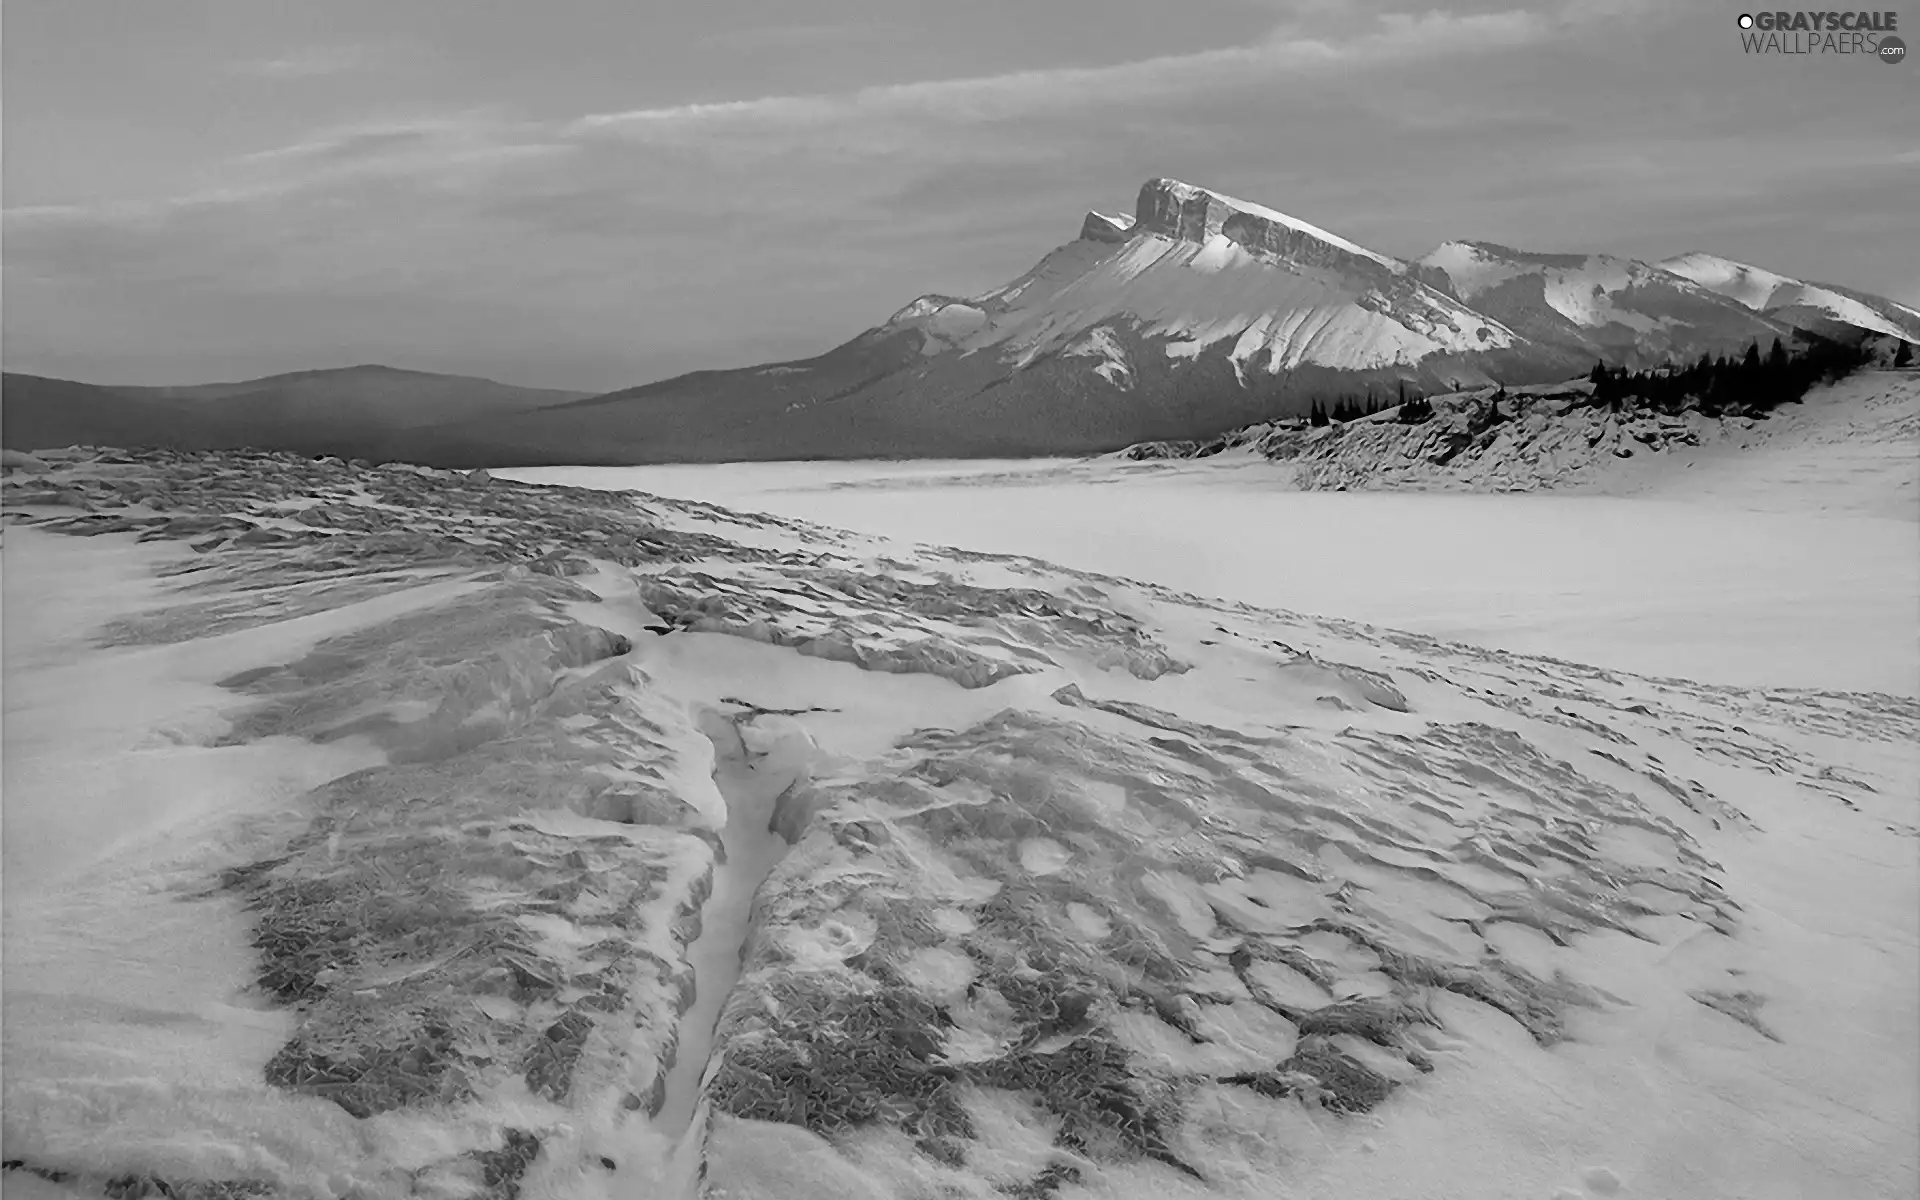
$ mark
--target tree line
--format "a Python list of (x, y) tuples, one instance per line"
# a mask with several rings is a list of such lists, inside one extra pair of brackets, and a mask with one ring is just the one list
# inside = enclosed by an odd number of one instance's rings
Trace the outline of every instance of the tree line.
[[(1711, 417), (1737, 411), (1762, 415), (1786, 403), (1798, 402), (1816, 384), (1834, 382), (1871, 361), (1870, 350), (1826, 339), (1812, 339), (1798, 353), (1790, 351), (1778, 337), (1764, 356), (1757, 341), (1740, 357), (1702, 355), (1696, 362), (1633, 372), (1597, 363), (1587, 378), (1593, 385), (1593, 401), (1618, 411), (1632, 401), (1661, 412), (1676, 413), (1691, 405)], [(1900, 351), (1910, 357), (1910, 351), (1903, 342)]]
[(1315, 399), (1309, 412), (1309, 425), (1319, 428), (1334, 423), (1343, 423), (1381, 412), (1396, 406), (1401, 408), (1403, 417), (1409, 404), (1424, 405), (1427, 415), (1431, 415), (1431, 405), (1418, 396), (1409, 398), (1406, 383), (1403, 379), (1398, 384), (1397, 396), (1392, 405), (1377, 397), (1370, 389), (1365, 397), (1349, 394), (1338, 397), (1331, 409), (1326, 408), (1321, 400)]
[[(1704, 355), (1690, 364), (1671, 364), (1634, 371), (1597, 362), (1587, 377), (1594, 387), (1590, 403), (1618, 410), (1643, 407), (1671, 414), (1693, 406), (1710, 417), (1733, 413), (1764, 414), (1784, 404), (1799, 401), (1816, 384), (1833, 382), (1868, 364), (1873, 357), (1869, 348), (1813, 336), (1796, 352), (1777, 339), (1764, 355), (1756, 341), (1741, 356)], [(1364, 396), (1350, 393), (1335, 397), (1330, 407), (1320, 398), (1313, 400), (1308, 419), (1313, 427), (1344, 423), (1397, 407), (1400, 424), (1420, 424), (1435, 415), (1431, 401), (1419, 393), (1410, 394), (1406, 381), (1400, 381), (1392, 404), (1370, 391)], [(1902, 341), (1892, 362), (1897, 369), (1913, 362), (1913, 347)], [(1507, 395), (1502, 387), (1494, 398), (1496, 406)]]

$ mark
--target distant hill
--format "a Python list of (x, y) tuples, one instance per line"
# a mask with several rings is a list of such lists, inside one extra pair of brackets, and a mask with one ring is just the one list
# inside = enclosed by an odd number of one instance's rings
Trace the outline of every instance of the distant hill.
[(519, 387), (481, 378), (429, 373), (375, 365), (282, 374), (239, 382), (167, 387), (124, 387), (112, 389), (132, 398), (186, 402), (211, 415), (299, 423), (351, 422), (360, 427), (416, 428), (528, 410), (578, 399), (592, 393)]
[(8, 449), (35, 449), (80, 443), (121, 446), (161, 445), (179, 449), (204, 449), (225, 447), (233, 431), (216, 419), (195, 411), (191, 406), (175, 402), (132, 399), (112, 389), (79, 382), (7, 372), (0, 379), (0, 439)]
[(0, 394), (0, 438), (7, 447), (24, 449), (79, 443), (110, 445), (162, 445), (185, 449), (251, 446), (363, 457), (392, 457), (422, 444), (407, 431), (457, 430), (466, 423), (579, 399), (588, 393), (511, 386), (490, 380), (370, 365), (284, 374), (244, 381), (168, 387), (104, 386), (7, 372)]

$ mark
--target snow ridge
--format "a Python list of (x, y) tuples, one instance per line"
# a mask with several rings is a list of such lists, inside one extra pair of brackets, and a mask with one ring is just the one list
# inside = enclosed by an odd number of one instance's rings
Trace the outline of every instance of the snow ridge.
[(1896, 302), (1825, 284), (1804, 281), (1711, 254), (1695, 252), (1664, 261), (1659, 266), (1756, 311), (1766, 313), (1808, 312), (1875, 333), (1920, 342), (1920, 311)]
[(994, 351), (1017, 370), (1051, 353), (1100, 359), (1094, 373), (1117, 386), (1134, 378), (1113, 350), (1113, 330), (1123, 328), (1160, 343), (1167, 358), (1188, 361), (1220, 345), (1238, 374), (1276, 375), (1308, 366), (1339, 370), (1376, 370), (1412, 366), (1431, 356), (1508, 349), (1521, 341), (1511, 330), (1407, 275), (1405, 265), (1282, 213), (1174, 180), (1155, 179), (1142, 186), (1134, 219), (1088, 213), (1080, 239), (1051, 253), (1022, 278), (966, 301), (927, 296), (897, 313), (887, 327), (914, 327), (927, 334), (922, 353)]

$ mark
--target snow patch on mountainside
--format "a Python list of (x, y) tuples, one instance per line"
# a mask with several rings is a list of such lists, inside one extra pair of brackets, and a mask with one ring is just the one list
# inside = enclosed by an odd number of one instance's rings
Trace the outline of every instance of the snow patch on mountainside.
[(1776, 292), (1785, 287), (1797, 285), (1797, 281), (1776, 273), (1705, 253), (1694, 253), (1666, 260), (1659, 264), (1664, 268), (1755, 310), (1764, 310)]
[(964, 344), (969, 351), (998, 346), (1019, 366), (1099, 325), (1128, 320), (1147, 336), (1165, 338), (1169, 357), (1191, 357), (1217, 343), (1233, 338), (1232, 361), (1273, 373), (1307, 364), (1356, 370), (1416, 362), (1430, 354), (1504, 348), (1517, 340), (1509, 330), (1410, 280), (1395, 298), (1328, 269), (1300, 267), (1268, 258), (1217, 234), (1200, 243), (1144, 233), (1058, 285), (1044, 270), (1002, 293), (977, 299), (983, 307), (996, 300), (1005, 306)]
[(1499, 284), (1533, 274), (1542, 276), (1546, 303), (1567, 319), (1586, 328), (1618, 324), (1646, 333), (1666, 322), (1615, 304), (1615, 297), (1626, 290), (1651, 283), (1690, 290), (1690, 283), (1646, 264), (1607, 255), (1568, 256), (1532, 255), (1485, 243), (1447, 242), (1419, 261), (1446, 273), (1459, 296), (1469, 302)]
[(1408, 276), (1405, 265), (1285, 214), (1191, 185), (1162, 179), (1143, 186), (1135, 218), (1088, 212), (1079, 238), (1046, 255), (1031, 271), (1002, 287), (971, 297), (925, 296), (897, 312), (882, 329), (915, 328), (923, 334), (921, 354), (996, 352), (1015, 371), (1053, 353), (1100, 360), (1092, 370), (1107, 382), (1127, 386), (1138, 380), (1115, 333), (1123, 328), (1162, 342), (1168, 358), (1191, 360), (1224, 342), (1237, 375), (1251, 370), (1274, 374), (1305, 366), (1362, 371), (1414, 364), (1431, 355), (1508, 349), (1524, 341), (1507, 328)]
[(1133, 371), (1125, 351), (1109, 327), (1096, 326), (1062, 352), (1071, 357), (1097, 357), (1102, 360), (1094, 369), (1096, 374), (1116, 385), (1131, 388), (1133, 381)]
[(1692, 253), (1661, 262), (1660, 267), (1764, 314), (1803, 309), (1872, 332), (1920, 342), (1920, 311), (1879, 297), (1863, 298), (1832, 286), (1800, 280), (1711, 254)]

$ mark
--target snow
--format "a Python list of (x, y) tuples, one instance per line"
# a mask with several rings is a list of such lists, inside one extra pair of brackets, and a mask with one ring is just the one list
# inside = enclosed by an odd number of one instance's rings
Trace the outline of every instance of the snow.
[[(1747, 686), (1786, 685), (1920, 692), (1920, 649), (1912, 635), (1920, 569), (1912, 520), (1818, 510), (1858, 490), (1846, 441), (1824, 454), (1803, 449), (1766, 456), (1754, 474), (1728, 466), (1672, 480), (1673, 500), (1654, 489), (1633, 497), (1297, 492), (1275, 479), (1276, 467), (1263, 461), (1151, 464), (1151, 469), (1049, 463), (779, 464), (760, 466), (531, 469), (509, 475), (598, 487), (628, 487), (786, 515), (908, 540), (1017, 554), (1296, 611), (1333, 615), (1523, 652)], [(1756, 497), (1779, 509), (1795, 506), (1779, 485), (1806, 482), (1802, 511), (1752, 512)], [(1911, 453), (1886, 469), (1912, 470)]]
[(1112, 384), (1124, 387), (1132, 387), (1132, 370), (1125, 351), (1111, 329), (1105, 326), (1096, 326), (1079, 339), (1067, 346), (1061, 353), (1071, 357), (1096, 357), (1101, 360), (1094, 371)]
[[(224, 730), (233, 697), (212, 682), (244, 669), (297, 656), (318, 639), (459, 592), (457, 586), (429, 585), (327, 613), (177, 645), (95, 651), (85, 638), (102, 620), (151, 606), (159, 591), (149, 572), (179, 556), (177, 550), (55, 536), (26, 528), (8, 528), (5, 547), (5, 1139), (8, 1147), (113, 1145), (111, 1168), (156, 1172), (216, 1162), (235, 1175), (346, 1151), (352, 1133), (339, 1109), (267, 1087), (262, 1067), (286, 1038), (289, 1020), (246, 996), (253, 971), (247, 922), (231, 900), (185, 900), (181, 889), (199, 882), (191, 864), (242, 846), (309, 789), (383, 757), (361, 738), (344, 738), (324, 747), (280, 736), (230, 748), (204, 745)], [(200, 1129), (201, 1146), (181, 1146), (179, 1129)]]
[[(814, 464), (498, 472), (486, 502), (584, 514), (631, 506), (513, 488), (506, 475), (635, 487), (781, 512), (776, 521), (645, 500), (645, 524), (696, 559), (600, 565), (576, 614), (634, 643), (607, 671), (631, 719), (685, 750), (653, 775), (727, 830), (691, 959), (698, 991), (660, 1118), (651, 1124), (617, 1103), (628, 1078), (600, 1079), (572, 1109), (527, 1097), (353, 1119), (329, 1102), (264, 1086), (261, 1067), (295, 1016), (245, 1000), (247, 914), (180, 895), (212, 847), (264, 844), (302, 788), (370, 761), (353, 740), (209, 746), (233, 697), (212, 681), (471, 586), (433, 583), (331, 611), (169, 646), (97, 649), (86, 631), (159, 600), (148, 573), (184, 552), (7, 528), (7, 1150), (189, 1180), (269, 1178), (321, 1200), (456, 1187), (454, 1177), (406, 1175), (465, 1152), (510, 1123), (542, 1137), (519, 1193), (531, 1200), (693, 1195), (687, 1151), (703, 1130), (713, 1196), (993, 1195), (1063, 1161), (1056, 1096), (988, 1084), (1021, 1026), (1003, 988), (1045, 974), (983, 950), (1025, 937), (1101, 989), (1097, 939), (1141, 937), (1192, 967), (1163, 1011), (1102, 998), (1084, 1014), (1149, 1073), (1186, 1076), (1170, 1155), (1203, 1173), (1083, 1143), (1061, 1195), (1163, 1200), (1192, 1196), (1412, 1197), (1673, 1196), (1750, 1200), (1908, 1195), (1919, 1180), (1920, 873), (1913, 858), (1920, 759), (1911, 700), (1776, 692), (1789, 683), (1920, 692), (1911, 657), (1918, 521), (1829, 500), (1883, 483), (1822, 463), (1815, 448), (1905, 429), (1895, 403), (1848, 427), (1861, 397), (1773, 441), (1769, 471), (1808, 511), (1767, 511), (1742, 502), (1733, 459), (1709, 482), (1627, 496), (1298, 493), (1276, 486), (1271, 463)], [(962, 1079), (950, 1098), (976, 1130), (958, 1164), (917, 1150), (896, 1120), (859, 1121), (826, 1140), (793, 1125), (730, 1117), (694, 1091), (781, 1035), (773, 1023), (821, 1007), (809, 1072), (841, 1070), (897, 1101), (869, 1055), (895, 1053), (901, 1033), (857, 1023), (895, 989), (847, 963), (857, 952), (948, 1007), (952, 1027), (919, 1029)], [(1378, 1072), (1384, 1100), (1345, 1114), (1208, 1075), (1274, 1066), (1314, 1045)], [(1342, 997), (1392, 997), (1431, 1008), (1379, 1043), (1314, 1027), (1352, 1017)], [(1031, 552), (1164, 586), (834, 533), (794, 517), (1003, 552)], [(691, 836), (638, 935), (662, 958), (676, 954), (656, 909), (689, 889), (705, 844)], [(1458, 631), (1491, 650), (1248, 607), (1239, 600)], [(1516, 647), (1740, 684), (1723, 688), (1509, 655)], [(528, 817), (545, 835), (597, 837), (613, 826), (556, 810)], [(528, 928), (577, 949), (601, 932), (530, 912)], [(1526, 975), (1534, 1006), (1501, 1002), (1491, 953)], [(1408, 954), (1480, 987), (1407, 985)], [(1033, 1049), (1032, 1064), (1087, 1035), (1065, 1022)], [(771, 555), (698, 549), (750, 529)], [(967, 661), (1021, 668), (995, 680), (968, 674)], [(611, 1067), (611, 1046), (590, 1052), (582, 1076)], [(619, 1012), (622, 1037), (663, 1037)], [(697, 632), (677, 588), (711, 619)]]
[(1459, 295), (1470, 302), (1475, 296), (1510, 280), (1532, 274), (1542, 275), (1545, 303), (1575, 324), (1593, 328), (1617, 323), (1645, 333), (1657, 327), (1656, 319), (1614, 305), (1613, 298), (1619, 292), (1651, 282), (1686, 287), (1672, 279), (1659, 279), (1660, 272), (1641, 263), (1606, 255), (1588, 255), (1577, 268), (1529, 260), (1527, 256), (1508, 258), (1496, 248), (1468, 242), (1448, 242), (1420, 260), (1422, 264), (1445, 270)]
[(1791, 305), (1810, 307), (1823, 311), (1837, 319), (1874, 332), (1899, 337), (1912, 336), (1912, 328), (1902, 328), (1861, 302), (1815, 284), (1801, 284), (1797, 291), (1783, 295), (1776, 293), (1776, 302), (1783, 307)]
[(1482, 292), (1528, 272), (1529, 268), (1488, 252), (1474, 242), (1446, 242), (1419, 260), (1422, 265), (1439, 268), (1447, 274), (1458, 294), (1464, 299), (1470, 301)]
[(1774, 294), (1783, 288), (1798, 286), (1798, 281), (1773, 272), (1706, 253), (1697, 252), (1662, 261), (1659, 265), (1664, 269), (1688, 279), (1757, 311), (1770, 307)]
[(1144, 334), (1169, 338), (1168, 355), (1188, 357), (1221, 340), (1235, 338), (1234, 361), (1275, 373), (1305, 364), (1359, 370), (1415, 362), (1432, 353), (1505, 347), (1516, 341), (1511, 332), (1423, 288), (1420, 303), (1381, 309), (1359, 303), (1372, 289), (1332, 271), (1273, 262), (1220, 235), (1198, 243), (1143, 233), (1133, 239), (1063, 279), (1050, 269), (1018, 284), (1002, 298), (1012, 306), (993, 312), (987, 324), (962, 344), (971, 351), (1000, 347), (1017, 362), (1025, 362), (1095, 327), (1123, 319), (1137, 324)]
[(1176, 181), (1167, 181), (1169, 191), (1184, 200), (1199, 196), (1209, 196), (1229, 208), (1276, 223), (1397, 270), (1400, 265), (1394, 260), (1298, 219), (1266, 207), (1229, 196), (1219, 192)]
[[(1914, 611), (1920, 594), (1919, 509), (1889, 507), (1886, 496), (1912, 484), (1912, 403), (1883, 395), (1884, 381), (1861, 377), (1780, 415), (1748, 445), (1711, 447), (1636, 475), (1633, 495), (1435, 495), (1290, 492), (1271, 483), (1272, 464), (957, 463), (811, 464), (516, 472), (589, 486), (626, 486), (795, 516), (910, 540), (1026, 554), (1204, 593), (1415, 628), (1488, 646), (1763, 689), (1791, 685), (1920, 694)], [(1674, 918), (1650, 918), (1639, 937), (1607, 931), (1562, 946), (1519, 924), (1489, 923), (1487, 941), (1542, 978), (1560, 970), (1604, 990), (1612, 1003), (1570, 1016), (1570, 1042), (1542, 1054), (1513, 1022), (1452, 993), (1434, 996), (1436, 1070), (1368, 1119), (1332, 1123), (1221, 1088), (1194, 1100), (1194, 1119), (1237, 1130), (1238, 1143), (1212, 1143), (1208, 1171), (1253, 1193), (1284, 1176), (1290, 1195), (1313, 1197), (1873, 1197), (1910, 1193), (1919, 1174), (1920, 1062), (1911, 1033), (1920, 1014), (1920, 874), (1911, 848), (1920, 748), (1896, 743), (1861, 750), (1889, 785), (1844, 821), (1803, 780), (1702, 758), (1688, 731), (1640, 729), (1633, 738), (1719, 795), (1735, 796), (1750, 825), (1695, 829), (1742, 908), (1740, 936), (1728, 939)], [(730, 1195), (904, 1195), (909, 1152), (875, 1140), (833, 1157), (823, 1142), (788, 1128), (721, 1119), (709, 1147)], [(1256, 928), (1295, 925), (1325, 901), (1314, 886), (1267, 871), (1194, 894), (1168, 873), (1145, 877), (1197, 937), (1209, 928), (1207, 902)], [(1197, 1048), (1153, 1020), (1127, 1013), (1114, 1026), (1135, 1053), (1173, 1069), (1269, 1054), (1291, 1028), (1238, 1033), (1219, 1023), (1272, 1017), (1244, 1002), (1208, 1009), (1212, 1042)], [(1043, 1115), (986, 1097), (968, 1104), (1014, 1174), (1046, 1162)], [(1466, 891), (1412, 889), (1334, 851), (1322, 862), (1407, 913), (1485, 919)], [(1189, 675), (1158, 681), (1152, 703), (1193, 713), (1200, 688), (1223, 714), (1254, 698), (1206, 663)], [(1327, 990), (1279, 963), (1261, 963), (1248, 977), (1305, 1010), (1331, 1003)], [(1184, 1180), (1150, 1171), (1089, 1193), (1130, 1198), (1189, 1195)], [(1751, 1029), (1699, 999), (1708, 993), (1764, 996)], [(1656, 865), (1666, 852), (1623, 829), (1608, 843), (1631, 860)], [(1467, 715), (1427, 688), (1409, 692), (1430, 721)], [(1018, 848), (1027, 871), (1054, 871), (1061, 855), (1030, 840)], [(1807, 732), (1788, 738), (1798, 754), (1834, 752), (1841, 735)], [(1381, 980), (1358, 958), (1337, 988), (1367, 995)], [(1086, 937), (1104, 936), (1104, 917), (1081, 905), (1066, 915)], [(1601, 764), (1600, 777), (1624, 786), (1632, 773)]]
[(1820, 284), (1807, 282), (1710, 254), (1694, 253), (1661, 262), (1661, 267), (1757, 311), (1768, 312), (1793, 308), (1810, 308), (1836, 319), (1876, 333), (1912, 340), (1920, 336), (1920, 312), (1892, 301), (1881, 301), (1885, 308), (1877, 308)]

